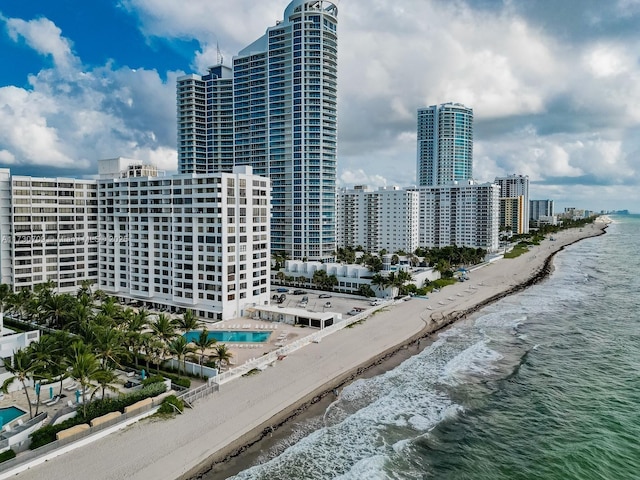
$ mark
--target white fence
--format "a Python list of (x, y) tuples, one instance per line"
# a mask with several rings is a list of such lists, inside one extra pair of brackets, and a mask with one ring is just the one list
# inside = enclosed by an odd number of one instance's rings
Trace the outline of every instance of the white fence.
[(375, 312), (392, 303), (389, 302), (373, 307), (356, 315), (348, 317), (330, 326), (299, 339), (274, 351), (257, 358), (252, 359), (239, 366), (219, 374), (210, 380), (220, 385), (240, 377), (252, 370), (257, 369), (263, 370), (275, 362), (280, 358), (289, 354), (311, 343), (318, 343), (325, 337), (350, 325), (358, 322), (366, 318)]

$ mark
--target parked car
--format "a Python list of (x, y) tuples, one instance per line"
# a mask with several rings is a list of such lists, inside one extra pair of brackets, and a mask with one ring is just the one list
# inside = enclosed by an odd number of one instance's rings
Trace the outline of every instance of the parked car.
[(330, 294), (324, 293), (317, 296), (320, 298), (330, 298), (333, 296)]
[(306, 291), (298, 289), (296, 290), (294, 290), (293, 293), (295, 295), (302, 295), (306, 293)]
[(324, 308), (331, 308), (332, 305), (331, 302), (327, 302), (324, 304)]
[(286, 295), (285, 294), (281, 294), (278, 299), (278, 303), (283, 303), (285, 301), (286, 297)]
[(376, 300), (372, 300), (370, 303), (371, 306), (377, 306), (382, 304), (385, 302), (381, 299), (374, 299)]
[(280, 293), (288, 293), (288, 288), (280, 287), (275, 290)]
[(356, 315), (360, 312), (355, 309), (353, 309), (346, 313), (349, 315)]

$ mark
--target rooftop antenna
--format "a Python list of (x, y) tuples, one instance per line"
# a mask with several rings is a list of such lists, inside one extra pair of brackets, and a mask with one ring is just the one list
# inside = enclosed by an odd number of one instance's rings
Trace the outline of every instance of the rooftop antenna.
[(216, 42), (217, 52), (217, 61), (219, 65), (222, 65), (223, 63), (223, 57), (220, 50), (219, 46), (219, 42)]

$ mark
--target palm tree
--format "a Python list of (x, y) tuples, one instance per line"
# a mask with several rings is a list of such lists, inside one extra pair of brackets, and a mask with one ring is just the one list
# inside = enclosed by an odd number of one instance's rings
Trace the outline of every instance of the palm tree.
[(69, 311), (67, 319), (67, 327), (69, 331), (83, 336), (89, 334), (89, 324), (93, 317), (93, 310), (90, 306), (84, 305), (82, 303), (78, 303)]
[(148, 312), (145, 310), (140, 310), (127, 320), (127, 323), (120, 326), (124, 329), (124, 343), (127, 349), (130, 351), (134, 358), (136, 370), (138, 366), (138, 356), (143, 345), (142, 330), (146, 327)]
[[(62, 383), (65, 376), (65, 372), (64, 363), (61, 359), (62, 353), (55, 337), (51, 335), (43, 335), (37, 342), (33, 342), (27, 347), (27, 351), (38, 361), (38, 367), (35, 371), (36, 378), (46, 379), (51, 381), (58, 376), (60, 380), (60, 387), (58, 395), (62, 393)], [(40, 399), (39, 391), (36, 391), (37, 396), (35, 416), (38, 414)]]
[(83, 415), (86, 415), (86, 405), (87, 401), (86, 397), (87, 391), (92, 385), (92, 381), (96, 380), (100, 370), (100, 363), (94, 354), (89, 351), (87, 347), (82, 341), (78, 340), (72, 346), (72, 352), (70, 360), (71, 376), (77, 380), (81, 386), (81, 393), (83, 404)]
[(104, 369), (109, 367), (120, 366), (120, 361), (123, 357), (127, 356), (129, 352), (123, 343), (123, 333), (112, 327), (97, 326), (93, 330), (93, 334), (92, 344), (94, 348), (96, 357), (100, 362), (100, 366)]
[(11, 287), (7, 284), (0, 284), (0, 336), (2, 333), (3, 328), (4, 312), (5, 308), (8, 304), (11, 298), (12, 294)]
[(26, 349), (22, 349), (15, 352), (13, 356), (13, 361), (6, 359), (4, 361), (4, 367), (12, 376), (4, 381), (2, 387), (2, 392), (7, 393), (10, 384), (17, 380), (22, 384), (29, 408), (30, 418), (33, 418), (33, 411), (28, 391), (28, 384), (32, 382), (37, 378), (36, 373), (41, 366), (40, 361)]
[(208, 349), (215, 345), (218, 341), (213, 337), (209, 337), (209, 332), (207, 329), (203, 329), (200, 333), (198, 338), (193, 341), (193, 342), (196, 347), (196, 349), (200, 351), (200, 356), (199, 361), (201, 369), (201, 377), (203, 377), (203, 366), (204, 352)]
[(155, 320), (150, 326), (152, 330), (161, 340), (167, 344), (174, 338), (176, 334), (175, 329), (175, 323), (171, 318), (164, 314), (159, 314)]
[(94, 281), (89, 279), (86, 279), (81, 281), (81, 285), (77, 292), (76, 291), (76, 296), (79, 300), (82, 296), (86, 296), (91, 299), (93, 296), (92, 287), (94, 283)]
[(105, 368), (101, 368), (95, 374), (94, 378), (98, 386), (102, 392), (101, 398), (104, 399), (106, 390), (108, 389), (114, 392), (118, 392), (118, 388), (114, 387), (118, 378), (113, 369)]
[(49, 294), (41, 304), (42, 314), (44, 318), (48, 319), (49, 326), (55, 328), (62, 328), (64, 325), (64, 319), (68, 314), (71, 303), (70, 299), (74, 298), (67, 294), (56, 295), (58, 294)]
[(184, 336), (181, 335), (176, 337), (168, 344), (169, 352), (177, 357), (178, 363), (178, 374), (180, 374), (180, 369), (181, 359), (183, 364), (185, 371), (186, 369), (186, 361), (185, 357), (189, 354), (194, 352), (194, 348), (190, 346), (189, 342), (188, 342)]
[(220, 344), (215, 347), (213, 356), (219, 368), (222, 366), (222, 363), (228, 364), (230, 360), (233, 356), (232, 352), (228, 350), (227, 344)]
[(21, 320), (25, 320), (29, 311), (29, 305), (32, 299), (32, 291), (28, 288), (22, 288), (17, 292), (10, 297), (10, 307), (12, 311), (18, 315)]
[(198, 329), (202, 326), (202, 322), (198, 318), (193, 310), (186, 310), (182, 316), (182, 318), (175, 320), (175, 325), (180, 329), (185, 332)]
[[(148, 361), (147, 360), (147, 364), (149, 360), (156, 364), (156, 369), (157, 373), (160, 373), (160, 367), (165, 357), (167, 350), (167, 344), (164, 342), (150, 335), (146, 338), (148, 338), (148, 344), (145, 344), (145, 349)], [(148, 369), (150, 367), (147, 365)]]
[(122, 313), (122, 309), (115, 298), (116, 297), (107, 297), (100, 306), (99, 313), (106, 317), (110, 319), (115, 323)]
[(378, 290), (382, 292), (384, 290), (389, 286), (389, 281), (387, 277), (379, 273), (377, 273), (372, 277), (371, 284), (372, 285), (378, 287)]

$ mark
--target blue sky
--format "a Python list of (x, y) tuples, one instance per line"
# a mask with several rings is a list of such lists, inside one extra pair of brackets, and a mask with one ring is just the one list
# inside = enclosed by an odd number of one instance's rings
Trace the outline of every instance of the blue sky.
[[(475, 108), (474, 178), (482, 182), (513, 173), (530, 176), (532, 198), (553, 198), (558, 206), (597, 209), (626, 208), (640, 212), (640, 0), (458, 0), (377, 0), (373, 2), (339, 2), (339, 182), (342, 187), (356, 184), (409, 186), (415, 183), (416, 111), (419, 107), (452, 100)], [(192, 0), (185, 2), (174, 0), (29, 0), (2, 0), (0, 6), (0, 166), (29, 175), (84, 176), (95, 174), (97, 159), (122, 156), (154, 162), (167, 171), (176, 170), (175, 131), (175, 78), (185, 73), (202, 72), (215, 61), (218, 44), (228, 64), (232, 56), (280, 19), (288, 0)]]

